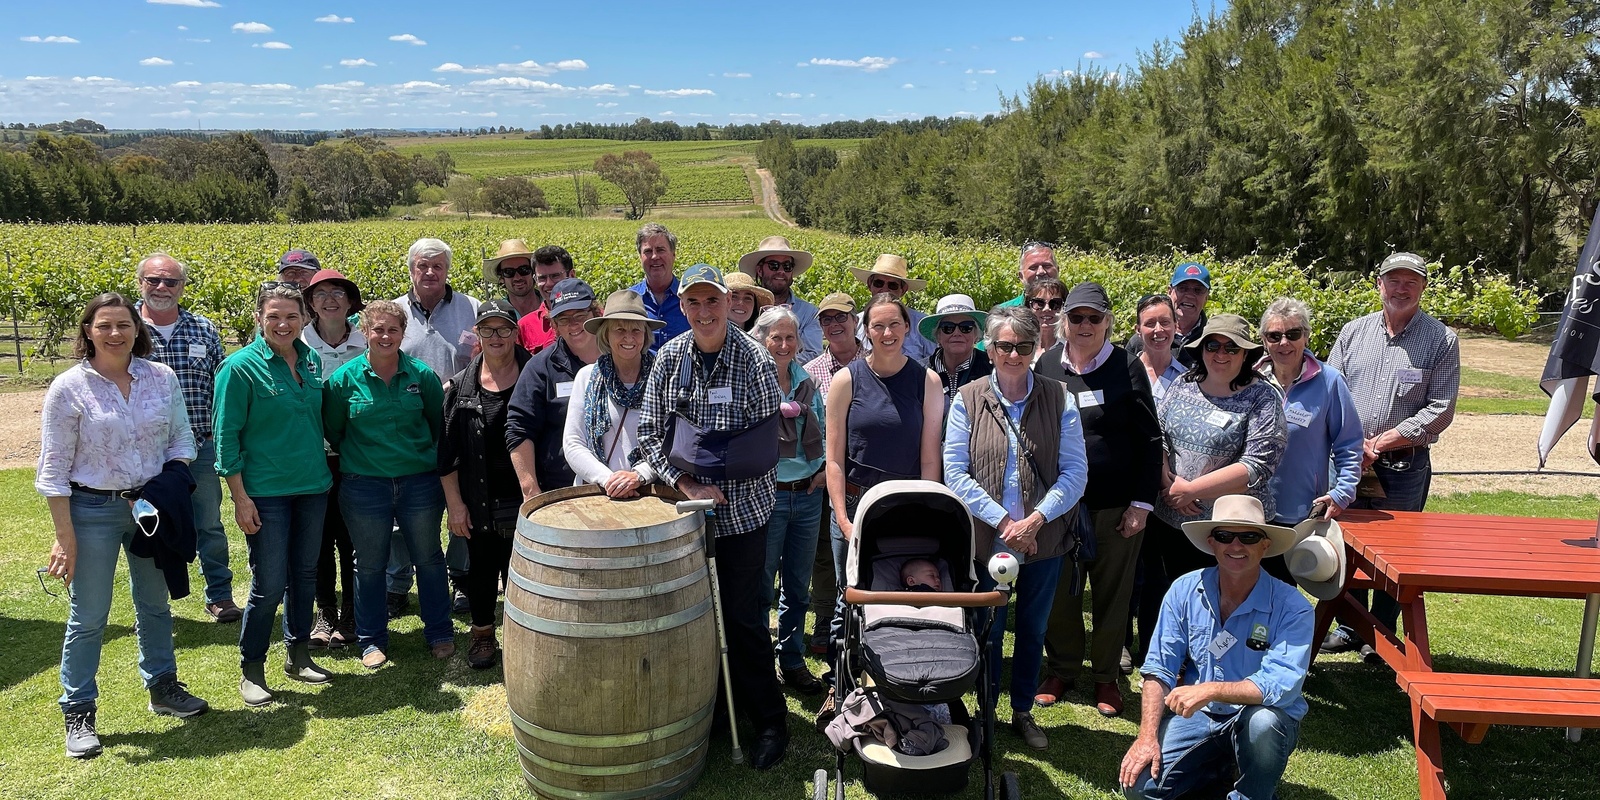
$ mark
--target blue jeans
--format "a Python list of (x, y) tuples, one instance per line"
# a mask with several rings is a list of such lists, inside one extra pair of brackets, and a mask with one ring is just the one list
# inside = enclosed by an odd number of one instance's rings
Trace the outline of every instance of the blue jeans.
[(229, 565), (229, 545), (221, 516), (222, 484), (215, 470), (216, 447), (214, 438), (207, 437), (197, 443), (197, 456), (189, 467), (197, 485), (190, 498), (195, 522), (200, 569), (206, 584), (205, 599), (208, 604), (233, 599), (233, 574)]
[(782, 569), (779, 601), (778, 638), (775, 648), (779, 667), (783, 669), (803, 668), (804, 618), (811, 601), (809, 587), (819, 532), (819, 521), (825, 492), (820, 489), (809, 493), (797, 491), (778, 491), (768, 524), (762, 604), (763, 611), (772, 605), (774, 580)]
[(424, 623), (424, 638), (430, 645), (453, 639), (454, 633), (450, 615), (450, 597), (445, 561), (438, 538), (445, 501), (439, 477), (431, 472), (393, 478), (372, 477), (346, 473), (340, 479), (339, 502), (354, 550), (356, 581), (355, 602), (356, 630), (363, 653), (388, 648), (388, 620), (386, 602), (386, 568), (390, 562), (391, 534), (396, 526), (415, 562), (420, 616)]
[[(390, 557), (386, 570), (386, 591), (397, 594), (406, 594), (412, 589), (415, 572), (415, 564), (405, 537), (396, 529), (391, 529)], [(470, 569), (469, 551), (464, 538), (450, 535), (446, 532), (443, 537), (448, 541), (444, 546), (445, 560), (450, 578), (463, 582)]]
[[(1014, 713), (1032, 711), (1044, 654), (1044, 640), (1064, 559), (1058, 556), (1048, 559), (1024, 562), (1012, 589), (1016, 611), (1009, 695)], [(997, 615), (991, 628), (988, 644), (991, 667), (989, 674), (991, 695), (998, 705), (1003, 639), (1008, 617), (1008, 607), (1002, 606), (994, 611)], [(980, 568), (978, 591), (990, 591), (997, 585), (985, 568)]]
[[(846, 561), (848, 556), (849, 542), (844, 537), (830, 506), (825, 512), (829, 517), (830, 543), (834, 559), (834, 569), (836, 593), (833, 615), (828, 627), (829, 633), (828, 651), (826, 656), (828, 669), (822, 678), (832, 685), (832, 670), (837, 660), (837, 645), (844, 639), (845, 615), (844, 590), (849, 587), (846, 575)], [(859, 503), (860, 497), (847, 495), (845, 499), (846, 512), (853, 522), (854, 514)]]
[[(64, 712), (94, 709), (98, 695), (96, 676), (101, 656), (104, 631), (111, 607), (118, 553), (126, 549), (138, 532), (128, 500), (75, 491), (70, 498), (70, 512), (76, 540), (76, 559), (70, 588), (71, 598), (62, 651), (60, 682), (64, 690), (59, 701)], [(158, 677), (176, 672), (172, 621), (165, 578), (152, 559), (127, 554), (139, 655), (139, 669), (145, 687), (152, 685)]]
[(1271, 800), (1297, 742), (1299, 722), (1275, 706), (1245, 706), (1233, 715), (1215, 716), (1202, 709), (1188, 719), (1169, 713), (1162, 719), (1158, 735), (1161, 753), (1161, 767), (1158, 776), (1151, 777), (1147, 768), (1139, 784), (1124, 790), (1126, 797), (1159, 800), (1178, 797), (1217, 778), (1221, 770), (1235, 764), (1240, 773), (1228, 800)]
[[(1405, 471), (1394, 470), (1382, 458), (1374, 463), (1374, 470), (1385, 493), (1386, 498), (1357, 498), (1350, 508), (1420, 512), (1424, 510), (1431, 484), (1431, 458), (1429, 449), (1415, 450)], [(1370, 607), (1375, 617), (1392, 630), (1398, 630), (1399, 604), (1392, 596), (1380, 590), (1370, 602)], [(1362, 589), (1351, 593), (1353, 598), (1364, 607), (1369, 607), (1369, 590)], [(1340, 631), (1352, 640), (1356, 638), (1354, 631), (1347, 626), (1341, 626)]]
[(308, 641), (312, 625), (316, 574), (327, 495), (323, 493), (253, 498), (261, 524), (257, 533), (245, 536), (252, 578), (240, 632), (241, 665), (265, 661), (270, 642), (272, 624), (281, 602), (283, 608), (282, 629), (286, 645)]

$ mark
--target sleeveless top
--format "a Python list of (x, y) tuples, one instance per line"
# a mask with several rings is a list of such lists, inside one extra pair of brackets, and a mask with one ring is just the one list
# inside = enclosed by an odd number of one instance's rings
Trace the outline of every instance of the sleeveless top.
[(927, 369), (910, 358), (895, 375), (880, 379), (862, 357), (847, 365), (852, 381), (852, 396), (847, 416), (847, 431), (845, 476), (848, 481), (865, 489), (887, 480), (921, 478), (921, 433)]

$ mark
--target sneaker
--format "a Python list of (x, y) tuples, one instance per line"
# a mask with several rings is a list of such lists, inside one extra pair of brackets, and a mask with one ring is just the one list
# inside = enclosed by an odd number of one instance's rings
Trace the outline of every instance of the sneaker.
[(1119, 663), (1119, 670), (1123, 676), (1131, 675), (1134, 669), (1133, 657), (1129, 649), (1125, 646), (1121, 652)]
[(96, 731), (96, 709), (65, 712), (65, 749), (67, 757), (82, 759), (92, 758), (102, 754), (102, 746)]
[(335, 627), (334, 621), (329, 611), (325, 610), (319, 610), (308, 642), (312, 648), (326, 648), (330, 646)]
[(1060, 701), (1065, 695), (1069, 691), (1073, 688), (1073, 684), (1058, 677), (1051, 676), (1045, 679), (1040, 685), (1036, 692), (1034, 700), (1036, 704), (1042, 707), (1049, 707)]
[(358, 639), (355, 628), (354, 609), (346, 608), (341, 610), (339, 621), (330, 639), (329, 647), (339, 648), (355, 644)]
[(408, 613), (409, 607), (409, 593), (401, 593), (389, 592), (387, 595), (387, 606), (388, 618), (392, 620), (400, 618)]
[(1357, 650), (1361, 644), (1353, 635), (1341, 626), (1330, 632), (1323, 641), (1320, 648), (1321, 653), (1342, 653)]
[(837, 708), (836, 689), (830, 686), (826, 696), (817, 714), (815, 725), (818, 730), (825, 733), (828, 725), (837, 715)]
[(232, 599), (226, 598), (218, 602), (205, 604), (206, 613), (219, 623), (231, 623), (238, 622), (242, 617), (243, 612)]
[(1113, 717), (1120, 716), (1124, 708), (1124, 702), (1118, 683), (1105, 682), (1095, 682), (1096, 706), (1099, 713), (1107, 717)]
[(486, 669), (493, 666), (497, 658), (498, 650), (495, 634), (495, 627), (491, 625), (480, 628), (474, 625), (471, 630), (471, 642), (467, 656), (469, 666), (475, 669)]
[(156, 679), (155, 683), (149, 688), (150, 697), (149, 710), (157, 714), (182, 718), (186, 718), (203, 714), (209, 710), (209, 704), (204, 700), (196, 697), (189, 692), (185, 684), (177, 680), (175, 673), (169, 673)]
[(430, 645), (430, 651), (434, 658), (443, 660), (451, 658), (456, 652), (456, 646), (453, 640), (446, 640)]
[(822, 692), (823, 684), (803, 664), (801, 667), (793, 669), (782, 668), (779, 670), (780, 678), (782, 684), (803, 694), (812, 695)]
[(1359, 649), (1359, 655), (1363, 662), (1370, 665), (1381, 665), (1385, 663), (1382, 658), (1371, 645), (1362, 644)]
[(385, 665), (388, 661), (387, 657), (383, 650), (376, 647), (372, 647), (362, 655), (361, 662), (364, 667), (375, 670)]
[(463, 616), (470, 615), (471, 611), (470, 602), (465, 593), (458, 589), (454, 592), (452, 604), (452, 613), (459, 616)]
[(1013, 731), (1031, 748), (1037, 750), (1044, 750), (1048, 748), (1048, 739), (1034, 720), (1030, 712), (1014, 712), (1011, 724)]

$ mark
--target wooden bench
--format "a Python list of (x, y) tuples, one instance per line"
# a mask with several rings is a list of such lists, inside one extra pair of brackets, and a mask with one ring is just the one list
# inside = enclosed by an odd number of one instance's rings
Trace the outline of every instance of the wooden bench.
[[(1442, 769), (1438, 723), (1451, 725), (1469, 745), (1481, 743), (1491, 725), (1515, 725), (1549, 727), (1600, 727), (1600, 681), (1577, 678), (1513, 676), (1412, 671), (1396, 673), (1399, 686), (1409, 695), (1413, 712), (1414, 739), (1418, 760), (1421, 797), (1442, 797)], [(1438, 787), (1439, 795), (1429, 791)]]

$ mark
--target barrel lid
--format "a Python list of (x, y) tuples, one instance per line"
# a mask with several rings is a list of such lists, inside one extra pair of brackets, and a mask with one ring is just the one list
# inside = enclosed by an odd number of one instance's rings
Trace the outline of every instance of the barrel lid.
[(532, 523), (554, 529), (593, 531), (646, 528), (671, 522), (686, 516), (677, 512), (672, 499), (650, 495), (615, 501), (602, 492), (556, 500), (532, 510), (526, 518)]

